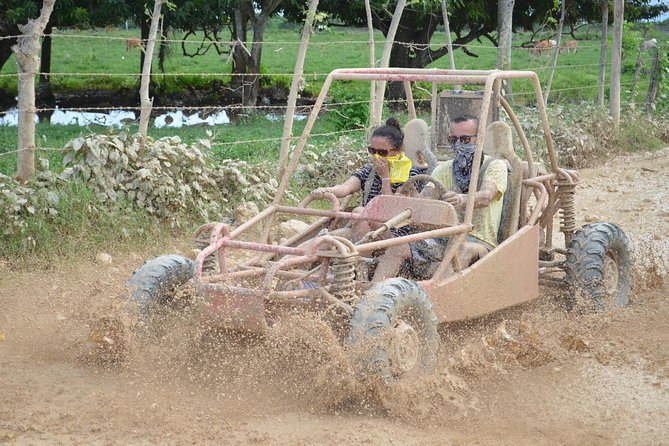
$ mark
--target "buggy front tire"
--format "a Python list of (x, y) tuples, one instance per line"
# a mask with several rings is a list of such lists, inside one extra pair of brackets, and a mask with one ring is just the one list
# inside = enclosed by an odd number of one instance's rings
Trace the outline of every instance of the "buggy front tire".
[(400, 278), (394, 278), (378, 283), (365, 292), (360, 303), (356, 306), (350, 323), (349, 344), (353, 347), (356, 354), (358, 374), (364, 379), (377, 376), (388, 383), (396, 381), (410, 381), (429, 374), (435, 369), (438, 356), (439, 336), (437, 330), (438, 323), (432, 304), (425, 292), (416, 282)]
[(190, 259), (179, 255), (163, 255), (148, 261), (134, 272), (126, 285), (129, 295), (129, 301), (138, 307), (140, 319), (145, 321), (153, 316), (155, 312), (166, 306), (172, 302), (175, 290), (194, 276), (193, 263)]
[(622, 229), (615, 224), (601, 222), (583, 226), (574, 235), (568, 247), (565, 265), (567, 283), (570, 288), (569, 306), (579, 306), (579, 298), (583, 299), (582, 303), (589, 309), (597, 311), (603, 311), (625, 306), (629, 303), (631, 288), (631, 261), (630, 242)]

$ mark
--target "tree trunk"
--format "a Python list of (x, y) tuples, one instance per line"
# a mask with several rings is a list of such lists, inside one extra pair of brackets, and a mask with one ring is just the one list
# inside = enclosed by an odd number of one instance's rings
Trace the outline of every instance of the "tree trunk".
[[(232, 37), (235, 43), (232, 52), (232, 57), (233, 65), (232, 70), (233, 76), (231, 84), (234, 89), (240, 89), (244, 82), (242, 75), (248, 72), (248, 66), (250, 54), (245, 46), (247, 42), (247, 35), (248, 29), (247, 24), (249, 19), (247, 13), (243, 4), (240, 4), (234, 11)], [(239, 95), (240, 101), (242, 96), (241, 91)]]
[(561, 44), (561, 40), (566, 8), (566, 0), (561, 0), (561, 14), (558, 27), (558, 31), (556, 39), (556, 45), (553, 49), (553, 55), (551, 69), (549, 73), (549, 77), (547, 81), (546, 90), (544, 96), (544, 103), (547, 107), (552, 82), (557, 63), (557, 61)]
[[(498, 35), (499, 37), (496, 67), (501, 70), (512, 70), (512, 65), (511, 61), (512, 53), (512, 23), (513, 11), (515, 0), (498, 0)], [(510, 80), (504, 83), (505, 96), (512, 98), (512, 88)]]
[(604, 109), (605, 78), (607, 54), (608, 30), (608, 0), (601, 0), (600, 5), (602, 16), (602, 20), (601, 24), (602, 30), (600, 56), (600, 67), (598, 85), (598, 92), (597, 103), (601, 109)]
[[(280, 0), (268, 0), (262, 3), (262, 8), (259, 12), (255, 10), (254, 2), (250, 0), (242, 0), (234, 10), (234, 24), (233, 37), (236, 37), (233, 53), (233, 78), (239, 78), (239, 84), (235, 84), (241, 92), (241, 99), (245, 112), (252, 113), (258, 97), (260, 80), (259, 76), (265, 27), (272, 13), (280, 5)], [(246, 24), (250, 18), (253, 26), (253, 38), (250, 51), (246, 46)], [(244, 41), (240, 37), (244, 35)]]
[(151, 73), (152, 60), (162, 5), (167, 0), (155, 0), (154, 6), (148, 38), (145, 50), (145, 56), (141, 79), (140, 90), (140, 97), (141, 109), (139, 129), (140, 137), (140, 146), (139, 155), (142, 156), (145, 142), (147, 137), (149, 120), (152, 108), (153, 98), (149, 98), (149, 88)]
[(621, 70), (622, 48), (622, 40), (624, 16), (624, 0), (614, 0), (614, 20), (613, 41), (610, 88), (610, 114), (613, 119), (614, 127), (617, 134), (620, 121), (620, 98), (621, 94), (620, 87)]
[(49, 109), (37, 112), (40, 120), (48, 122), (53, 112), (55, 105), (55, 98), (51, 89), (50, 76), (51, 67), (52, 39), (51, 35), (53, 28), (53, 21), (50, 19), (44, 31), (45, 35), (42, 44), (40, 73), (39, 80), (39, 85), (36, 92), (36, 103), (38, 109)]
[(262, 51), (262, 42), (264, 38), (264, 31), (266, 23), (266, 19), (259, 18), (253, 24), (253, 43), (250, 51), (251, 55), (248, 65), (249, 72), (244, 76), (242, 103), (247, 113), (254, 113), (253, 107), (256, 105), (259, 93), (259, 88), (260, 80), (259, 76)]
[(40, 38), (48, 22), (54, 6), (55, 0), (44, 0), (39, 17), (34, 20), (29, 20), (27, 24), (18, 26), (22, 34), (18, 39), (17, 44), (11, 47), (15, 54), (18, 66), (18, 106), (19, 110), (18, 131), (17, 179), (25, 183), (33, 178), (35, 171), (35, 75), (39, 68)]

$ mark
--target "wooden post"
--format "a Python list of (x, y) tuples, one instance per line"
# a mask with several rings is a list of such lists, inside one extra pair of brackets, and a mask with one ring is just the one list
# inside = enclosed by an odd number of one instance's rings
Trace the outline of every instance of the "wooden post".
[(602, 29), (600, 52), (600, 67), (598, 85), (598, 91), (597, 104), (603, 111), (604, 107), (605, 78), (607, 54), (608, 32), (608, 0), (600, 0), (599, 4), (601, 9), (602, 17), (601, 27)]
[[(371, 9), (370, 0), (365, 0), (365, 5), (367, 20), (369, 38), (370, 60), (369, 64), (370, 68), (376, 68), (376, 62), (375, 49), (374, 30)], [(376, 114), (375, 106), (376, 106), (375, 94), (376, 90), (376, 85), (375, 81), (370, 81), (370, 92), (369, 115), (370, 115), (369, 124), (370, 128), (373, 125)]]
[(37, 19), (28, 21), (25, 25), (18, 26), (22, 34), (17, 40), (17, 44), (12, 46), (12, 51), (15, 53), (18, 67), (18, 145), (17, 168), (17, 179), (22, 182), (28, 182), (34, 177), (35, 168), (35, 77), (39, 69), (39, 56), (41, 48), (40, 38), (48, 22), (56, 0), (44, 0), (40, 15)]
[(621, 69), (622, 47), (623, 22), (624, 14), (624, 0), (614, 0), (614, 20), (613, 39), (612, 58), (610, 88), (610, 114), (613, 119), (614, 128), (616, 133), (618, 132), (620, 120), (620, 98), (621, 94), (620, 89)]
[(646, 110), (647, 114), (651, 114), (655, 111), (656, 107), (656, 99), (658, 91), (659, 81), (661, 76), (660, 63), (660, 55), (659, 48), (653, 47), (654, 51), (652, 63), (651, 76), (648, 92), (646, 103)]
[(312, 31), (312, 26), (319, 0), (311, 0), (308, 11), (302, 31), (301, 41), (295, 66), (288, 99), (283, 131), (283, 137), (280, 150), (279, 165), (279, 174), (278, 179), (282, 178), (287, 163), (290, 144), (297, 97), (299, 85), (303, 75), (303, 70), (305, 58), (310, 36)]
[(140, 144), (139, 155), (143, 156), (144, 145), (147, 137), (149, 120), (152, 107), (153, 98), (149, 98), (149, 88), (151, 72), (152, 59), (160, 17), (162, 5), (166, 0), (155, 0), (147, 44), (146, 43), (144, 62), (141, 76), (140, 91), (140, 102), (141, 106), (139, 130), (140, 136)]
[[(381, 61), (380, 68), (388, 68), (392, 48), (397, 29), (407, 0), (399, 0), (396, 7), (387, 36)], [(378, 125), (381, 123), (383, 112), (383, 103), (385, 95), (385, 91), (386, 81), (378, 81), (376, 93), (375, 115), (373, 121), (372, 120), (373, 125)]]
[[(448, 17), (447, 6), (447, 0), (441, 0), (442, 7), (442, 11), (445, 29), (446, 39), (448, 50), (450, 67), (453, 70), (457, 69), (455, 67), (453, 51), (450, 30), (450, 26)], [(516, 0), (512, 0), (512, 2)]]

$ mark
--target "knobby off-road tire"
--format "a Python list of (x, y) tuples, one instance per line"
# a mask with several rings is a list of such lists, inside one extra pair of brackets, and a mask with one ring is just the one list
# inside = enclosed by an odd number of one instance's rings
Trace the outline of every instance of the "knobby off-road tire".
[(175, 289), (184, 284), (193, 277), (193, 262), (188, 258), (178, 255), (163, 255), (148, 261), (134, 272), (126, 285), (129, 292), (129, 301), (138, 307), (140, 320), (146, 322), (153, 317), (156, 312), (171, 302), (174, 296)]
[(623, 307), (629, 303), (631, 284), (631, 263), (630, 242), (621, 228), (611, 223), (596, 223), (582, 226), (574, 235), (568, 248), (565, 266), (567, 282), (570, 288), (570, 295), (567, 302), (569, 309), (579, 305), (578, 298), (583, 298), (583, 304), (585, 308), (597, 311), (604, 311), (618, 307)]
[(355, 307), (354, 314), (350, 322), (349, 343), (358, 354), (358, 371), (361, 378), (379, 377), (388, 382), (403, 380), (409, 381), (432, 372), (436, 366), (439, 341), (437, 329), (437, 320), (431, 301), (417, 283), (406, 279), (394, 278), (376, 284), (364, 294), (360, 303)]

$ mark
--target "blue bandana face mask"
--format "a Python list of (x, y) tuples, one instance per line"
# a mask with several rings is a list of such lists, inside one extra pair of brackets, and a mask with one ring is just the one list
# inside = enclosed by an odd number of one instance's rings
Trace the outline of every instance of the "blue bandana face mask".
[(462, 193), (467, 193), (468, 191), (476, 145), (475, 143), (464, 143), (459, 141), (452, 145), (452, 147), (455, 155), (453, 163), (453, 171), (455, 183)]

